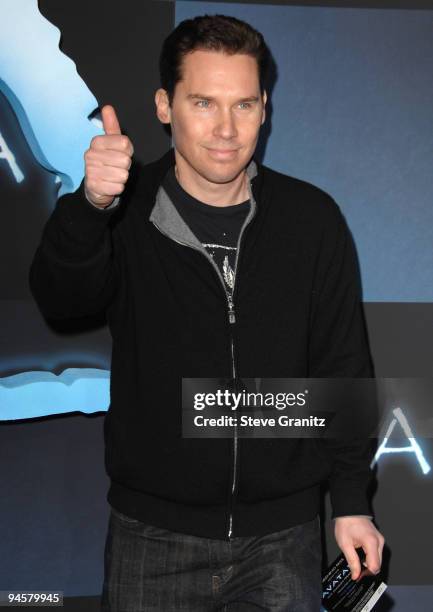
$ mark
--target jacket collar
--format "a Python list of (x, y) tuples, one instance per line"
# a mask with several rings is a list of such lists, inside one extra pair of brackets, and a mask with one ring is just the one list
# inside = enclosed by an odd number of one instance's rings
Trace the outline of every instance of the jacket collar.
[[(157, 161), (160, 170), (157, 174), (158, 186), (153, 207), (149, 216), (149, 219), (161, 232), (177, 242), (203, 250), (202, 245), (178, 212), (175, 206), (161, 184), (165, 174), (171, 166), (175, 164), (174, 148)], [(254, 216), (256, 209), (256, 201), (252, 189), (251, 180), (258, 175), (258, 165), (253, 157), (246, 168), (246, 172), (249, 180), (247, 184), (249, 193), (251, 206), (249, 214), (247, 218), (247, 223)]]

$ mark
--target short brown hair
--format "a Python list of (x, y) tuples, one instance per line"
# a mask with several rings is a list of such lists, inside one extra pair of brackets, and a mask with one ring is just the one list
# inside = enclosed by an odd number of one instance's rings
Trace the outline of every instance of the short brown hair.
[(246, 22), (231, 16), (217, 14), (212, 16), (208, 14), (181, 21), (164, 41), (159, 60), (159, 67), (161, 87), (167, 91), (170, 107), (172, 103), (176, 84), (182, 79), (181, 67), (184, 56), (197, 49), (204, 49), (224, 52), (230, 55), (237, 53), (247, 54), (257, 59), (260, 87), (262, 96), (265, 89), (268, 73), (270, 52), (264, 40), (263, 35)]

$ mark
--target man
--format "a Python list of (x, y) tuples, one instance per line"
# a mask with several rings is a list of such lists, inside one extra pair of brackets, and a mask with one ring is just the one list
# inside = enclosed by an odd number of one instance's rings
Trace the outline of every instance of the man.
[(154, 94), (158, 119), (171, 127), (175, 148), (142, 170), (134, 182), (128, 181), (133, 153), (132, 143), (121, 131), (113, 106), (102, 108), (104, 135), (93, 138), (85, 156), (85, 177), (77, 192), (61, 197), (47, 224), (30, 270), (30, 285), (41, 310), (50, 317), (75, 317), (106, 309), (113, 342), (110, 407), (105, 419), (106, 467), (112, 483), (107, 498), (112, 507), (105, 551), (103, 610), (270, 610), (311, 611), (320, 609), (321, 589), (319, 502), (319, 483), (329, 479), (336, 539), (357, 579), (361, 569), (355, 547), (363, 546), (369, 571), (379, 572), (384, 538), (373, 525), (365, 491), (370, 479), (371, 445), (364, 442), (324, 446), (312, 439), (189, 439), (181, 435), (181, 378), (306, 377), (370, 377), (372, 372), (362, 318), (353, 247), (342, 214), (330, 196), (314, 186), (269, 169), (253, 158), (260, 127), (265, 122), (267, 49), (261, 34), (244, 22), (228, 16), (207, 15), (180, 23), (163, 44), (160, 63), (161, 86)]

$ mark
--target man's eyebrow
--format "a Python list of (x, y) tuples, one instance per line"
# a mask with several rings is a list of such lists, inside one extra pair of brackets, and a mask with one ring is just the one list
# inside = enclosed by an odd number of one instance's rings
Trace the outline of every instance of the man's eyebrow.
[[(214, 100), (215, 98), (208, 96), (204, 94), (197, 93), (187, 94), (187, 99), (197, 99)], [(255, 96), (251, 96), (249, 97), (245, 97), (238, 100), (236, 101), (239, 102), (255, 102), (259, 101), (259, 97)]]

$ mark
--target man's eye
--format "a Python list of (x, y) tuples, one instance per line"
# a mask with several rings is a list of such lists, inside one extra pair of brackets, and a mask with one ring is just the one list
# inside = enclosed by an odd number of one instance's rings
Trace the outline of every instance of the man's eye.
[[(202, 108), (208, 108), (209, 102), (209, 100), (208, 100), (202, 99), (204, 100), (200, 100), (194, 105), (199, 106)], [(244, 105), (244, 108), (248, 109), (251, 107), (251, 103), (247, 102), (241, 102), (240, 105)], [(203, 102), (205, 105), (206, 106), (202, 105)]]

